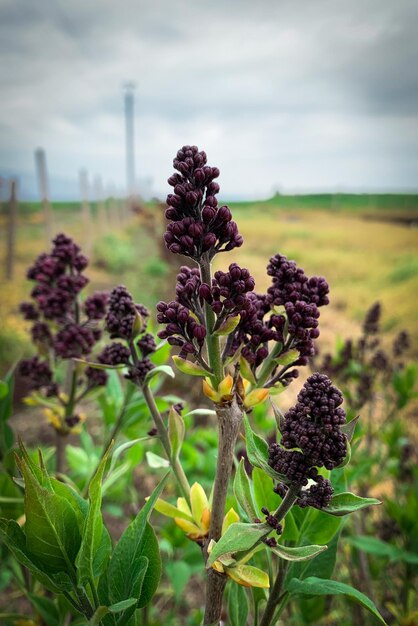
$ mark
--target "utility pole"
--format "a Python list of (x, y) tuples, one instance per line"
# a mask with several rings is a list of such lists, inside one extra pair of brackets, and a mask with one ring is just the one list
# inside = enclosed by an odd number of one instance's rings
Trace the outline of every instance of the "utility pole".
[(41, 202), (43, 206), (46, 229), (47, 244), (49, 245), (53, 236), (54, 225), (53, 224), (53, 216), (49, 200), (49, 193), (48, 178), (45, 149), (39, 148), (35, 152), (35, 164), (37, 173), (39, 190)]
[(128, 198), (132, 197), (135, 193), (135, 168), (134, 137), (134, 97), (135, 83), (129, 82), (124, 85), (125, 93), (124, 101), (125, 105), (125, 126), (126, 148), (126, 176), (127, 194)]

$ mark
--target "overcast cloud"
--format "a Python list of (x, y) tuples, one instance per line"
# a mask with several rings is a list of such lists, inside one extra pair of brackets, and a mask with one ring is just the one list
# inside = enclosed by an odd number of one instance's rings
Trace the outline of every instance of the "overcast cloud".
[(239, 197), (266, 197), (275, 190), (383, 190), (418, 189), (418, 3), (414, 0), (245, 0), (120, 0), (36, 0), (0, 0), (1, 83), (0, 122), (0, 174), (19, 174), (26, 194), (34, 193), (33, 150), (40, 145), (46, 149), (53, 197), (75, 194), (78, 169), (85, 166), (91, 176), (100, 174), (106, 183), (124, 187), (125, 164), (122, 86), (125, 81), (136, 82), (136, 168), (138, 177), (152, 179), (155, 192), (164, 194), (173, 156), (180, 145), (193, 142), (206, 150), (211, 163), (220, 166), (223, 195)]

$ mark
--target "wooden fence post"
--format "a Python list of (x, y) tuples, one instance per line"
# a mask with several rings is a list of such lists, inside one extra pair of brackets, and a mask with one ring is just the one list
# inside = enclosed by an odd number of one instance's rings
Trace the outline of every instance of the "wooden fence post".
[(6, 280), (12, 280), (14, 275), (16, 238), (17, 216), (18, 207), (17, 200), (17, 181), (13, 178), (10, 182), (10, 198), (8, 208), (7, 240), (6, 245)]
[(89, 184), (87, 171), (84, 169), (80, 169), (79, 174), (79, 180), (81, 201), (83, 225), (84, 225), (84, 248), (88, 256), (90, 254), (92, 247), (92, 223), (89, 199)]

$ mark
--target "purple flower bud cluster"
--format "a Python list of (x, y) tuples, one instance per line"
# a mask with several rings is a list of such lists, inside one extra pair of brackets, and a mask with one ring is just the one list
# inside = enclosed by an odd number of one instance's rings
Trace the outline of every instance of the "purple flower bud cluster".
[(107, 306), (109, 295), (107, 292), (97, 292), (87, 298), (84, 304), (84, 310), (86, 315), (89, 320), (99, 320), (104, 318), (106, 314)]
[(271, 528), (275, 529), (277, 534), (281, 535), (283, 531), (283, 527), (279, 522), (277, 518), (272, 514), (270, 512), (266, 507), (261, 507), (261, 511), (265, 516), (265, 521)]
[[(51, 379), (48, 383), (40, 376), (41, 364), (45, 372), (50, 371), (46, 354), (53, 353), (55, 357), (61, 359), (82, 358), (90, 354), (102, 334), (97, 324), (106, 314), (107, 293), (96, 293), (86, 299), (82, 308), (78, 301), (78, 297), (83, 288), (89, 283), (88, 279), (83, 273), (88, 264), (87, 258), (82, 254), (78, 245), (65, 234), (55, 236), (51, 252), (41, 254), (27, 272), (27, 277), (36, 283), (31, 293), (33, 302), (23, 302), (19, 308), (25, 319), (33, 322), (31, 329), (32, 341), (43, 356), (44, 360), (30, 359), (22, 362), (21, 374), (29, 379), (31, 386), (36, 388), (47, 387), (47, 394), (59, 393), (58, 386), (52, 382), (52, 372)], [(105, 384), (105, 373), (97, 374), (86, 370), (85, 374), (88, 387)], [(81, 310), (87, 315), (84, 320), (79, 319)]]
[(379, 326), (381, 315), (381, 304), (376, 301), (368, 311), (364, 320), (363, 325), (363, 331), (364, 335), (371, 335), (379, 333)]
[(21, 311), (26, 319), (35, 320), (41, 315), (46, 319), (61, 323), (72, 315), (77, 296), (89, 281), (82, 273), (89, 261), (80, 253), (80, 248), (66, 235), (60, 234), (53, 241), (53, 247), (50, 254), (45, 253), (41, 254), (27, 272), (28, 279), (37, 282), (31, 293), (36, 305), (24, 302), (21, 306)]
[(345, 412), (341, 407), (343, 400), (341, 392), (333, 385), (328, 377), (318, 373), (316, 373), (309, 377), (298, 395), (296, 405), (286, 413), (281, 429), (282, 435), (281, 445), (287, 449), (300, 448), (305, 456), (308, 457), (312, 466), (325, 467), (330, 470), (341, 464), (347, 453), (347, 440), (340, 427), (346, 422)]
[(341, 406), (343, 400), (340, 392), (326, 376), (316, 373), (309, 377), (298, 396), (296, 405), (285, 414), (281, 428), (282, 438), (280, 444), (272, 443), (269, 447), (269, 464), (273, 469), (284, 477), (284, 482), (277, 485), (275, 491), (284, 497), (287, 490), (286, 483), (296, 483), (302, 487), (308, 485), (309, 478), (314, 481), (314, 485), (300, 492), (298, 503), (301, 506), (313, 506), (320, 508), (327, 505), (332, 498), (333, 492), (330, 483), (318, 475), (318, 467), (324, 467), (331, 470), (340, 465), (347, 454), (347, 438), (340, 428), (346, 421), (345, 414)]
[[(149, 315), (148, 310), (141, 304), (135, 304), (131, 294), (124, 286), (120, 285), (111, 292), (108, 305), (108, 312), (105, 319), (106, 329), (109, 333), (111, 338), (120, 338), (128, 342), (129, 347), (120, 342), (114, 342), (105, 347), (98, 359), (100, 363), (114, 366), (121, 365), (127, 365), (128, 371), (125, 377), (138, 385), (142, 385), (147, 374), (155, 367), (149, 357), (157, 348), (153, 337), (150, 333), (146, 333), (146, 319)], [(142, 321), (137, 329), (137, 320), (140, 315)]]
[(267, 300), (267, 296), (251, 292), (247, 294), (247, 300), (252, 306), (241, 316), (241, 320), (231, 340), (228, 355), (232, 355), (243, 345), (241, 354), (255, 370), (261, 364), (268, 355), (268, 342), (271, 341), (279, 342), (283, 341), (283, 333), (285, 324), (285, 320), (283, 316), (271, 315), (269, 319), (265, 321), (265, 317), (270, 311), (270, 305)]
[(113, 366), (124, 365), (128, 365), (130, 361), (131, 354), (129, 349), (120, 342), (112, 342), (104, 348), (98, 357), (98, 362), (102, 364)]
[(186, 266), (181, 266), (180, 270), (177, 276), (176, 283), (176, 301), (183, 306), (192, 311), (197, 315), (202, 323), (204, 322), (204, 316), (202, 306), (203, 300), (200, 294), (200, 290), (202, 285), (200, 276), (200, 272), (197, 267), (193, 268)]
[(166, 325), (165, 329), (159, 332), (158, 335), (161, 339), (166, 339), (170, 345), (181, 347), (180, 356), (185, 359), (189, 353), (195, 356), (200, 355), (206, 334), (206, 329), (204, 325), (199, 323), (192, 314), (190, 310), (176, 301), (172, 301), (168, 303), (162, 301), (157, 304), (157, 321), (162, 324)]
[(47, 362), (41, 359), (37, 356), (20, 361), (19, 366), (19, 372), (22, 377), (27, 378), (31, 389), (38, 390), (44, 387), (49, 388), (52, 384), (52, 372)]
[(395, 339), (393, 343), (392, 350), (394, 357), (399, 357), (403, 355), (405, 351), (409, 349), (411, 344), (410, 338), (409, 334), (405, 331), (401, 331)]
[(362, 335), (355, 341), (350, 339), (346, 340), (341, 350), (335, 355), (328, 353), (323, 356), (321, 360), (314, 359), (315, 367), (326, 374), (339, 380), (344, 386), (352, 408), (359, 411), (364, 405), (372, 400), (377, 384), (389, 385), (394, 373), (404, 366), (399, 359), (410, 346), (409, 334), (405, 331), (401, 331), (392, 344), (392, 352), (387, 352), (382, 349), (379, 334), (379, 324), (382, 310), (380, 303), (376, 302), (367, 312), (362, 325)]
[(203, 282), (200, 288), (199, 293), (202, 298), (211, 305), (212, 309), (217, 316), (218, 320), (217, 324), (218, 328), (224, 320), (231, 316), (235, 316), (239, 314), (241, 318), (245, 318), (253, 314), (253, 305), (247, 294), (254, 291), (255, 281), (246, 268), (240, 268), (236, 263), (232, 263), (229, 267), (227, 272), (218, 271), (214, 274), (211, 287)]
[(289, 302), (303, 301), (309, 304), (314, 304), (319, 307), (329, 304), (329, 287), (326, 281), (323, 277), (315, 277), (308, 278), (302, 269), (298, 267), (295, 261), (289, 260), (283, 255), (277, 254), (271, 258), (267, 268), (267, 274), (272, 277), (272, 286), (268, 289), (268, 293), (270, 300), (273, 305), (285, 305)]
[(138, 314), (145, 320), (149, 315), (148, 311), (142, 304), (135, 304), (131, 295), (124, 285), (120, 285), (113, 289), (110, 295), (108, 305), (108, 311), (105, 320), (106, 329), (110, 334), (110, 338), (120, 338), (130, 341), (132, 337), (135, 322)]
[(206, 154), (195, 146), (185, 146), (178, 151), (172, 165), (180, 173), (175, 173), (168, 179), (168, 183), (174, 188), (174, 193), (167, 196), (166, 218), (170, 220), (164, 237), (166, 245), (170, 251), (190, 257), (197, 261), (204, 255), (210, 260), (218, 252), (231, 250), (242, 245), (243, 240), (227, 206), (218, 207), (217, 195), (220, 189), (218, 184), (214, 181), (219, 175), (218, 168), (208, 166)]
[(65, 325), (56, 335), (54, 342), (54, 349), (57, 356), (64, 359), (76, 358), (80, 358), (90, 353), (96, 341), (93, 330), (84, 324), (84, 326), (73, 323)]
[(319, 336), (318, 324), (319, 312), (318, 308), (329, 303), (328, 293), (329, 289), (327, 282), (323, 277), (315, 277), (308, 278), (302, 269), (293, 261), (288, 260), (285, 256), (277, 254), (271, 258), (267, 268), (268, 275), (272, 276), (272, 285), (268, 290), (268, 298), (271, 306), (283, 306), (288, 320), (288, 331), (292, 341), (292, 348), (297, 349), (300, 354), (299, 366), (307, 363), (308, 357), (312, 357), (315, 353), (313, 341)]
[[(334, 492), (330, 481), (319, 474), (314, 480), (316, 481), (307, 488), (300, 491), (300, 494), (296, 501), (296, 505), (302, 508), (311, 507), (320, 509), (328, 506), (332, 499)], [(279, 483), (274, 489), (275, 492), (279, 494), (283, 498), (286, 494), (289, 488), (283, 483)]]

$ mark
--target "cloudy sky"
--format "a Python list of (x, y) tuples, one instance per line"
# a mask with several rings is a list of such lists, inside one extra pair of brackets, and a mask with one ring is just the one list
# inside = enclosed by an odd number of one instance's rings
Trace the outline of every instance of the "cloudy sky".
[(86, 167), (91, 178), (100, 173), (106, 185), (125, 186), (123, 85), (127, 80), (136, 82), (136, 176), (151, 179), (155, 193), (166, 194), (172, 159), (178, 147), (191, 142), (206, 150), (211, 164), (221, 167), (221, 187), (226, 197), (268, 197), (276, 188), (286, 191), (323, 190), (418, 190), (418, 4), (415, 0), (175, 0), (0, 0), (1, 84), (0, 115), (0, 175), (19, 174), (24, 195), (36, 193), (32, 151), (39, 146), (46, 148), (52, 196), (58, 198), (76, 194), (79, 167)]

